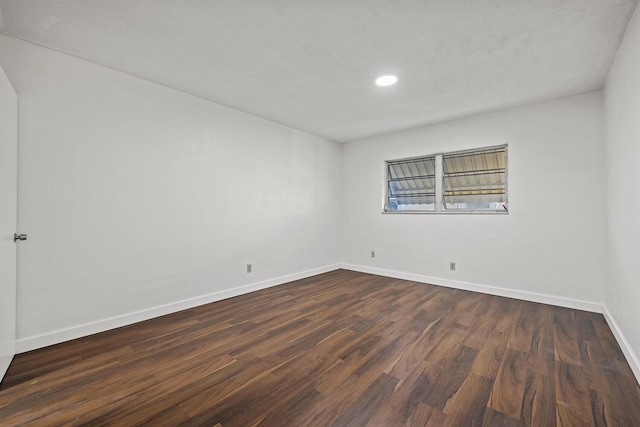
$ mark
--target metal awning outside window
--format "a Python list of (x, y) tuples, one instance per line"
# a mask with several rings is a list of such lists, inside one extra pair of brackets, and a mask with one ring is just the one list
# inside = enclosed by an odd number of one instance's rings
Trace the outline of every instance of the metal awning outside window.
[(392, 210), (435, 210), (435, 204), (436, 187), (435, 178), (435, 156), (426, 157), (393, 161), (387, 162), (388, 184), (388, 207)]
[(448, 154), (443, 154), (443, 196), (445, 209), (465, 209), (469, 210), (488, 209), (502, 209), (506, 202), (506, 146), (488, 149)]

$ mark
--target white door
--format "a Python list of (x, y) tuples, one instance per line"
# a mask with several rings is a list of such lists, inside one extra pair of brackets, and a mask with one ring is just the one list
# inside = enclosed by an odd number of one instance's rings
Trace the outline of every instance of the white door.
[(4, 376), (15, 353), (16, 323), (16, 243), (13, 236), (16, 231), (17, 213), (17, 96), (2, 68), (0, 68), (0, 382)]

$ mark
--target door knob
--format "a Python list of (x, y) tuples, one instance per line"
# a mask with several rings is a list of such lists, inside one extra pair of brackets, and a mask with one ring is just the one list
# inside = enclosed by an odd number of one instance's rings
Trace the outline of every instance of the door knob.
[(14, 233), (14, 242), (18, 241), (18, 240), (22, 241), (27, 240), (27, 235), (25, 234), (20, 234)]

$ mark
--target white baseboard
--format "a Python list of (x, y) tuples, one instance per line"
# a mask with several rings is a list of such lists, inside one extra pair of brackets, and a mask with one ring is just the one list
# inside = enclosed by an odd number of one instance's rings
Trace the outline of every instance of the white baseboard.
[(604, 304), (603, 306), (603, 314), (605, 319), (622, 350), (639, 384), (640, 384), (640, 358), (635, 353), (610, 312)]
[(339, 269), (341, 264), (334, 264), (317, 268), (233, 288), (175, 302), (113, 317), (72, 327), (53, 331), (33, 336), (23, 338), (16, 340), (16, 353), (21, 353), (82, 337), (135, 323), (198, 306), (286, 283)]
[(424, 283), (494, 295), (553, 305), (567, 308), (578, 309), (591, 312), (602, 313), (602, 304), (594, 302), (572, 299), (545, 294), (538, 293), (491, 286), (427, 276), (357, 265), (343, 263), (341, 268), (356, 271)]

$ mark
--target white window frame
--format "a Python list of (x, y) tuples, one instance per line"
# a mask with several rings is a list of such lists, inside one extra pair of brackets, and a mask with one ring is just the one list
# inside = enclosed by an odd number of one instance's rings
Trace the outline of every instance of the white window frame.
[[(498, 214), (508, 214), (509, 192), (509, 181), (508, 177), (509, 173), (508, 160), (508, 143), (499, 145), (480, 147), (469, 149), (416, 156), (398, 159), (385, 160), (383, 163), (383, 202), (382, 213), (385, 214), (487, 214), (493, 215)], [(444, 201), (444, 166), (443, 157), (447, 155), (454, 155), (489, 150), (499, 148), (505, 148), (505, 201), (502, 209), (446, 209)], [(388, 206), (389, 194), (389, 162), (408, 161), (416, 159), (428, 158), (435, 157), (435, 210), (390, 210)]]

